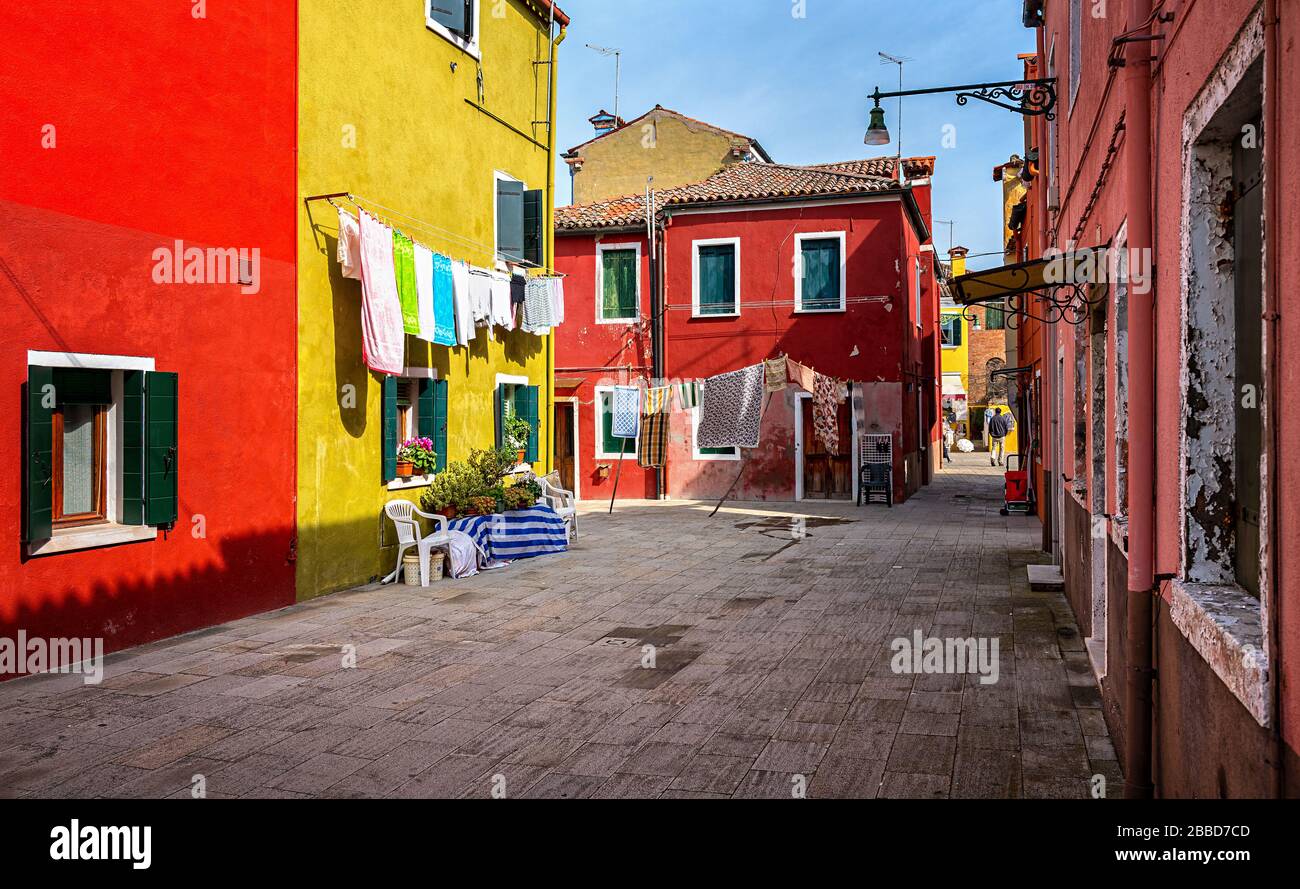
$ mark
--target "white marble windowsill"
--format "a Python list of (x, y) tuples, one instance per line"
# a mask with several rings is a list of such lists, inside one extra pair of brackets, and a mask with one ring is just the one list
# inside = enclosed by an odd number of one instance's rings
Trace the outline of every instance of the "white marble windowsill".
[(1203, 584), (1174, 580), (1171, 586), (1170, 614), (1172, 622), (1261, 726), (1270, 727), (1272, 712), (1267, 650), (1262, 622), (1261, 602), (1238, 586), (1227, 584)]

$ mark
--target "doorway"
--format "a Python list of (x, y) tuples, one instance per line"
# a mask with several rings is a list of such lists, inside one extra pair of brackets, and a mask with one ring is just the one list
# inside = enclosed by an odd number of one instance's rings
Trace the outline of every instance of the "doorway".
[(554, 402), (554, 443), (553, 466), (559, 474), (561, 487), (574, 493), (579, 498), (578, 483), (578, 424), (576, 420), (577, 398), (566, 399), (556, 398)]
[(801, 392), (796, 402), (796, 499), (808, 499), (853, 500), (855, 476), (853, 469), (852, 444), (853, 440), (852, 397), (838, 407), (839, 454), (829, 454), (814, 432), (812, 395)]

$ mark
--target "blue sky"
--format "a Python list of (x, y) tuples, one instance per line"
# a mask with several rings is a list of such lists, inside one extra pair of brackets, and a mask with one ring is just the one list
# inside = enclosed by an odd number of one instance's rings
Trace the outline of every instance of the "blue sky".
[[(560, 50), (557, 143), (563, 151), (593, 135), (587, 119), (602, 107), (613, 111), (614, 61), (584, 47), (587, 42), (623, 50), (619, 114), (629, 121), (657, 104), (758, 139), (776, 162), (803, 164), (893, 154), (897, 147), (863, 145), (872, 88), (898, 89), (898, 67), (880, 64), (877, 50), (913, 59), (904, 66), (905, 89), (1015, 79), (1023, 73), (1016, 54), (1033, 50), (1033, 32), (1020, 26), (1021, 0), (804, 0), (805, 18), (793, 16), (798, 0), (560, 0), (573, 23)], [(903, 152), (909, 155), (936, 155), (935, 218), (956, 221), (954, 240), (975, 254), (1001, 250), (1000, 185), (992, 181), (991, 169), (1022, 149), (1021, 117), (978, 101), (959, 108), (950, 94), (906, 98), (903, 107)], [(557, 201), (569, 202), (568, 168), (559, 161)], [(935, 225), (936, 243), (942, 255), (948, 248), (948, 225)], [(890, 131), (896, 138), (897, 102), (885, 102)], [(956, 147), (943, 148), (944, 125), (955, 125)], [(1000, 255), (971, 259), (975, 268), (1000, 264)]]

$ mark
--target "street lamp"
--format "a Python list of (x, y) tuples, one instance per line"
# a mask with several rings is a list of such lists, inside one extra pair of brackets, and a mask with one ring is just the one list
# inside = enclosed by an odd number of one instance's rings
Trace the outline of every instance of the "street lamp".
[(956, 93), (956, 103), (963, 107), (972, 98), (1027, 116), (1045, 116), (1047, 120), (1055, 119), (1054, 109), (1057, 99), (1055, 78), (1039, 78), (1025, 80), (996, 82), (890, 92), (881, 92), (878, 87), (869, 97), (874, 101), (864, 142), (869, 145), (882, 145), (892, 142), (880, 103), (881, 99), (941, 93)]

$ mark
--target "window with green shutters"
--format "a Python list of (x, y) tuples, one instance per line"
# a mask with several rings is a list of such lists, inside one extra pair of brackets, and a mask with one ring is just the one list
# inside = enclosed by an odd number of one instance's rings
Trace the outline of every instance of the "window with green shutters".
[(527, 421), (530, 428), (525, 455), (525, 463), (537, 463), (540, 459), (540, 410), (541, 402), (540, 387), (516, 383), (500, 383), (497, 388), (495, 399), (495, 409), (496, 447), (502, 447), (505, 440), (503, 432), (505, 417), (518, 415)]
[(803, 311), (815, 311), (842, 310), (845, 306), (843, 287), (843, 235), (836, 234), (825, 236), (800, 236), (798, 240), (800, 261), (795, 273), (799, 275), (797, 309)]
[(619, 321), (634, 321), (638, 318), (639, 304), (639, 250), (635, 246), (615, 248), (600, 248), (601, 297), (597, 320), (602, 322)]
[(956, 314), (942, 314), (941, 319), (941, 346), (954, 348), (962, 345), (963, 324), (961, 316)]
[(729, 239), (725, 241), (695, 242), (695, 316), (739, 315), (738, 277), (739, 273), (739, 239)]
[(991, 304), (986, 304), (985, 311), (985, 323), (984, 325), (986, 330), (1000, 330), (1005, 329), (1005, 312), (1004, 307), (1000, 304)]
[(397, 478), (397, 454), (403, 441), (409, 438), (419, 437), (432, 439), (436, 458), (435, 472), (441, 472), (446, 468), (448, 460), (447, 427), (448, 381), (428, 378), (404, 378), (385, 376), (382, 383), (381, 398), (381, 416), (382, 436), (381, 471), (382, 479), (386, 484)]
[[(46, 542), (56, 538), (61, 550), (79, 548), (75, 535), (82, 530), (108, 526), (172, 527), (177, 522), (179, 498), (179, 379), (176, 373), (137, 369), (32, 366), (28, 367), (24, 440), (22, 539), (39, 555)], [(104, 496), (110, 487), (120, 492), (120, 498)], [(113, 410), (120, 411), (120, 420), (109, 422)]]
[(496, 182), (496, 245), (498, 258), (518, 262), (524, 260), (525, 244), (525, 227), (524, 223), (525, 191), (523, 183), (515, 180), (498, 178)]

